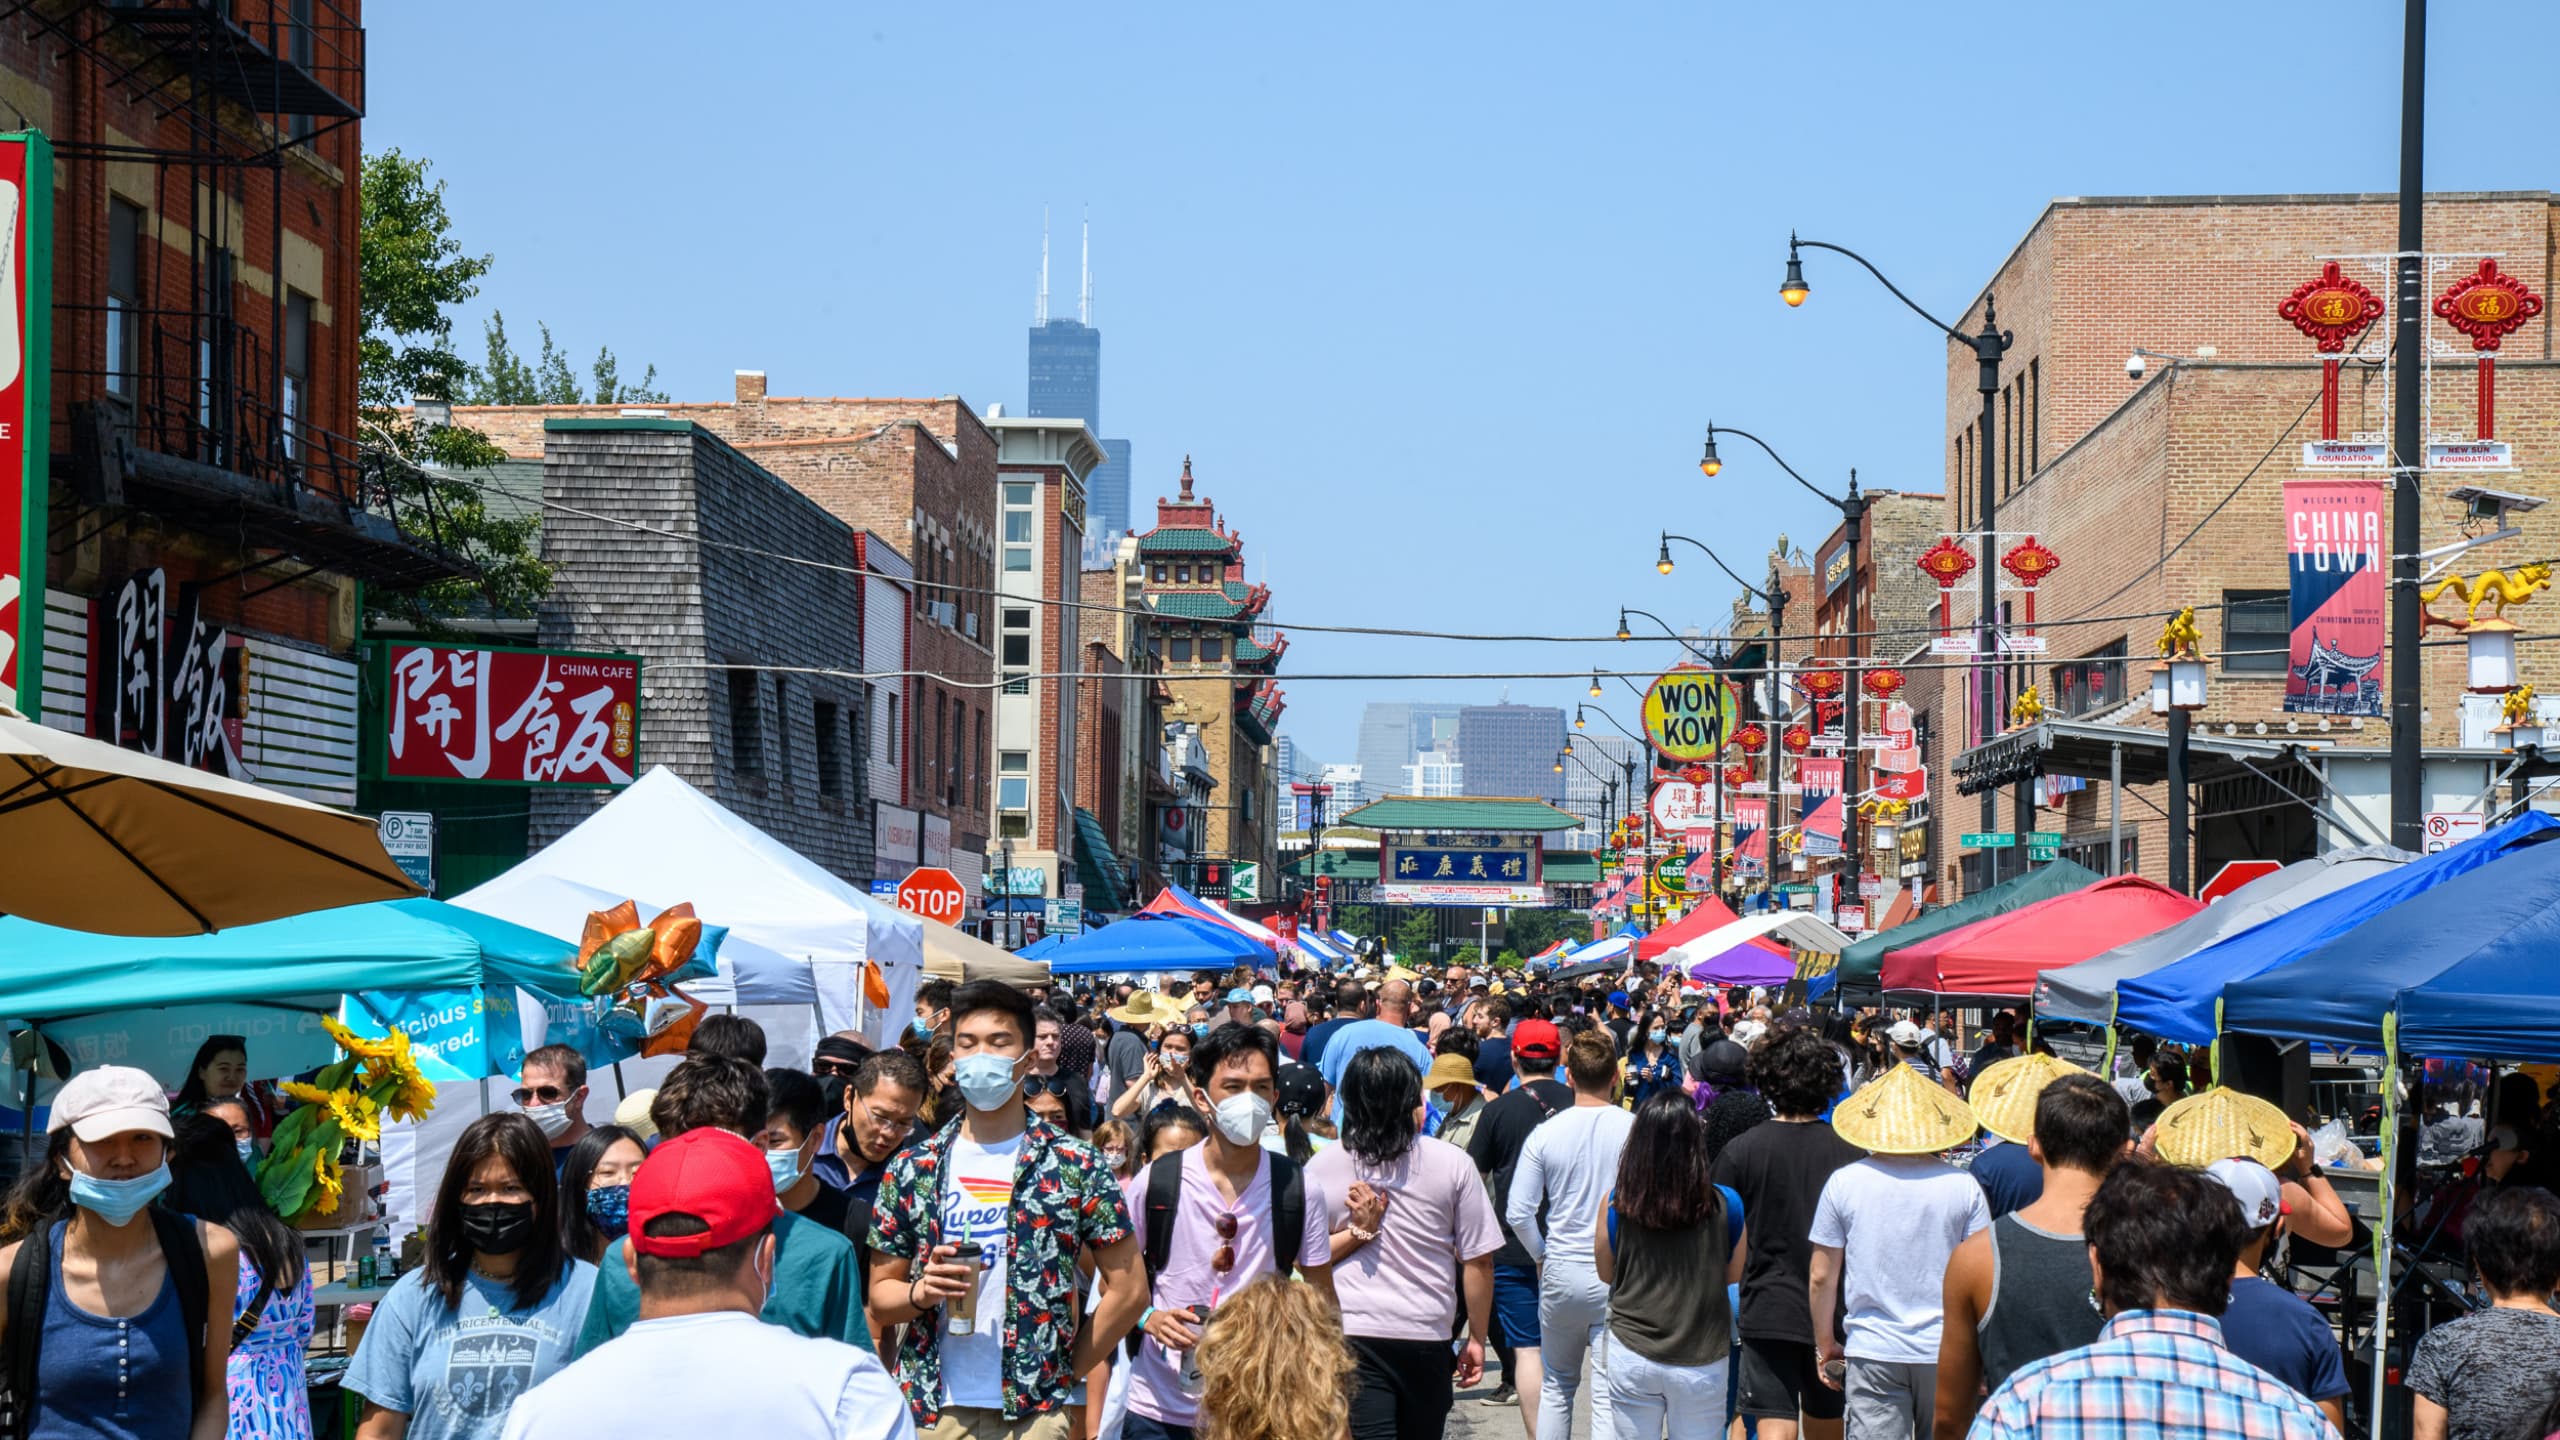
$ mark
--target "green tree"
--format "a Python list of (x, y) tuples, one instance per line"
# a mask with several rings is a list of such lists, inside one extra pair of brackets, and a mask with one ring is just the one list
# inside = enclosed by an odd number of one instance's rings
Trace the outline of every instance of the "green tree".
[(592, 394), (583, 390), (564, 350), (557, 344), (546, 323), (537, 321), (540, 342), (538, 354), (529, 362), (513, 346), (506, 333), (503, 311), (494, 311), (484, 325), (485, 360), (469, 371), (459, 393), (464, 403), (484, 405), (561, 404), (664, 404), (669, 396), (655, 388), (654, 366), (649, 366), (638, 383), (626, 386), (619, 379), (618, 361), (609, 348), (601, 348), (590, 368), (594, 383)]
[(453, 398), (464, 391), (473, 371), (453, 348), (452, 310), (473, 297), (492, 257), (469, 255), (454, 237), (442, 181), (429, 178), (430, 164), (394, 150), (365, 157), (361, 181), (359, 403), (369, 489), (390, 495), (403, 528), (470, 565), (474, 576), (398, 593), (367, 586), (369, 610), (435, 629), (463, 615), (529, 616), (550, 585), (550, 572), (535, 552), (538, 518), (492, 512), (481, 483), (469, 478), (506, 458), (483, 433), (461, 426), (425, 427), (399, 408), (416, 398)]
[(619, 382), (617, 361), (609, 348), (601, 348), (592, 367), (595, 403), (602, 404), (645, 405), (666, 404), (669, 400), (668, 394), (656, 388), (654, 365), (646, 366), (640, 381), (626, 387)]
[(1426, 963), (1435, 947), (1439, 928), (1436, 913), (1429, 909), (1414, 909), (1397, 926), (1390, 947), (1398, 959), (1409, 965)]

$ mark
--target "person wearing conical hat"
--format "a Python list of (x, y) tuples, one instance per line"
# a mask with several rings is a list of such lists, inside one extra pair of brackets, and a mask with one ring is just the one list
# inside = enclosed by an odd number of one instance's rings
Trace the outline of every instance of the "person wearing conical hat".
[[(1812, 1219), (1809, 1285), (1815, 1335), (1825, 1380), (1844, 1390), (1846, 1440), (1905, 1440), (1931, 1435), (1943, 1307), (1942, 1281), (1947, 1262), (1961, 1241), (1992, 1223), (1979, 1184), (1940, 1157), (1973, 1137), (1978, 1123), (1965, 1101), (1904, 1063), (1862, 1087), (1833, 1109), (1832, 1124), (1841, 1137), (1869, 1154), (1831, 1175)], [(1844, 1312), (1846, 1341), (1834, 1339)]]
[(2127, 1150), (2127, 1107), (2114, 1089), (2100, 1078), (2048, 1056), (2031, 1054), (1996, 1063), (1976, 1078), (1971, 1096), (1977, 1120), (2007, 1142), (1996, 1149), (2027, 1155), (2040, 1168), (2037, 1197), (1958, 1245), (1945, 1270), (1934, 1431), (1939, 1440), (1962, 1440), (1970, 1427), (1979, 1396), (2031, 1362), (2096, 1340), (2102, 1317), (2085, 1299), (2094, 1284), (2082, 1215), (2104, 1177)]
[(2214, 1086), (2167, 1106), (2144, 1136), (2139, 1149), (2186, 1168), (2202, 1168), (2222, 1158), (2247, 1157), (2266, 1165), (2282, 1180), (2289, 1233), (2310, 1243), (2334, 1248), (2350, 1244), (2356, 1235), (2353, 1216), (2315, 1162), (2307, 1131), (2268, 1101), (2225, 1086)]

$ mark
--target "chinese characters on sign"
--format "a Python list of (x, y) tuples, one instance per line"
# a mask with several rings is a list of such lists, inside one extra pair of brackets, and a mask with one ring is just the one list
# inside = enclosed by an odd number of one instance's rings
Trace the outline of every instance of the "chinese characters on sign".
[(640, 665), (636, 657), (393, 643), (386, 647), (388, 686), (385, 775), (392, 778), (576, 785), (625, 785), (636, 773)]
[(109, 621), (114, 649), (111, 693), (106, 698), (111, 739), (124, 747), (223, 775), (243, 776), (232, 734), (235, 672), (228, 669), (233, 647), (227, 630), (206, 621), (192, 592), (185, 595), (183, 626), (173, 618), (166, 571), (156, 568), (132, 574), (118, 590)]
[(0, 327), (0, 702), (36, 719), (40, 702), (46, 581), (49, 398), (53, 187), (51, 147), (40, 133), (25, 131), (0, 137), (0, 309), (6, 312)]
[(1473, 883), (1518, 884), (1538, 879), (1527, 851), (1511, 850), (1469, 850), (1401, 849), (1391, 852), (1391, 870), (1385, 878), (1399, 882)]

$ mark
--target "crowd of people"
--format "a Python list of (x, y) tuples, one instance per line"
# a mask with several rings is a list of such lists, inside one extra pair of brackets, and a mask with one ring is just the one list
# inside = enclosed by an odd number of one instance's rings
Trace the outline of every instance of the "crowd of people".
[[(433, 1187), (417, 1260), (369, 1308), (342, 1378), (361, 1440), (564, 1440), (652, 1433), (1039, 1440), (1410, 1440), (1444, 1434), (1461, 1390), (1487, 1382), (1529, 1440), (1662, 1440), (2005, 1440), (2024, 1435), (2314, 1440), (2347, 1425), (2348, 1379), (2331, 1322), (2265, 1270), (2285, 1236), (2334, 1246), (2355, 1227), (2296, 1126), (2144, 1043), (2114, 1080), (2065, 1063), (2004, 1013), (1966, 1050), (1948, 1016), (1787, 1008), (1654, 976), (1572, 986), (1453, 966), (1438, 976), (1211, 974), (1160, 987), (927, 982), (896, 1045), (827, 1036), (804, 1066), (772, 1066), (752, 1020), (706, 1016), (680, 1065), (599, 1122), (580, 1053), (557, 1045), (527, 1055), (509, 1108), (466, 1125)], [(53, 1440), (308, 1440), (315, 1273), (251, 1175), (284, 1102), (249, 1081), (245, 1046), (218, 1036), (174, 1098), (142, 1071), (106, 1066), (70, 1078), (51, 1105), (45, 1148), (0, 1209), (10, 1434)], [(2470, 1203), (2461, 1234), (2488, 1306), (2424, 1335), (2406, 1365), (2416, 1440), (2540, 1440), (2560, 1429), (2560, 1201), (2518, 1175)], [(2530, 1163), (2527, 1133), (2484, 1135), (2503, 1177)]]

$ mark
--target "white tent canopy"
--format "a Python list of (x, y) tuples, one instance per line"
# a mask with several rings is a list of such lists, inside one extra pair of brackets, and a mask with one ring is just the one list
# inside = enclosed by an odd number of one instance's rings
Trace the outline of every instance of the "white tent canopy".
[(1677, 946), (1662, 957), (1664, 963), (1684, 971), (1689, 965), (1724, 954), (1735, 947), (1770, 935), (1799, 950), (1835, 955), (1851, 943), (1849, 936), (1806, 911), (1775, 911), (1735, 920)]
[[(721, 984), (693, 988), (698, 998), (748, 1005), (815, 1005), (821, 1032), (858, 1029), (876, 1044), (888, 1044), (908, 1014), (923, 970), (922, 921), (881, 903), (762, 832), (662, 766), (652, 769), (591, 817), (517, 867), (454, 900), (455, 904), (574, 941), (590, 911), (632, 897), (645, 913), (688, 900), (705, 924), (729, 930), (718, 956)], [(890, 994), (886, 1008), (866, 1011), (861, 1003), (864, 961), (879, 963)]]

